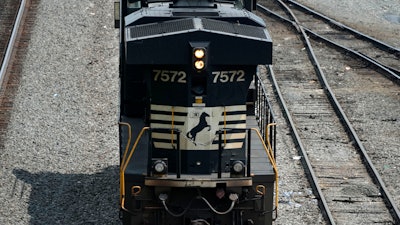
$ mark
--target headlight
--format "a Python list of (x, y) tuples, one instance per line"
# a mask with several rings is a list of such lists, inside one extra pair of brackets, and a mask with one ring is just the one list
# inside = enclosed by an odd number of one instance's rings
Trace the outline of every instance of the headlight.
[(165, 163), (161, 162), (157, 162), (154, 166), (154, 168), (155, 172), (159, 173), (163, 173), (161, 172), (165, 171), (166, 167)]
[(245, 165), (242, 161), (236, 160), (238, 161), (233, 161), (231, 164), (231, 177), (243, 177), (245, 172)]
[(168, 170), (167, 163), (165, 161), (161, 160), (155, 160), (153, 163), (153, 174), (156, 175), (160, 176), (161, 174), (161, 176), (167, 174)]
[(193, 66), (197, 72), (200, 72), (206, 68), (207, 62), (207, 47), (205, 46), (195, 46), (197, 47), (192, 46), (192, 60)]
[(194, 67), (198, 70), (199, 70), (203, 69), (205, 65), (204, 61), (200, 60), (197, 60), (194, 65), (196, 66)]
[(199, 49), (195, 49), (194, 54), (197, 59), (200, 59), (204, 57), (205, 55), (205, 50), (201, 48)]
[(244, 167), (244, 166), (243, 162), (239, 161), (235, 161), (237, 162), (234, 162), (232, 167), (234, 172), (239, 173), (243, 171)]

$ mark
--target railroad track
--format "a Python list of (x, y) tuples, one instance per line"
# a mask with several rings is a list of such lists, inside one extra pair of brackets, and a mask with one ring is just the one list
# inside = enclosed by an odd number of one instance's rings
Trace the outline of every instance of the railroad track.
[[(344, 224), (351, 219), (354, 224), (369, 222), (388, 224), (399, 223), (399, 213), (394, 200), (391, 196), (361, 141), (344, 112), (343, 108), (333, 93), (328, 83), (332, 83), (335, 79), (327, 79), (325, 73), (333, 74), (337, 77), (343, 76), (339, 68), (343, 68), (347, 80), (343, 79), (335, 82), (335, 89), (345, 90), (339, 83), (357, 81), (358, 85), (354, 83), (346, 84), (347, 92), (359, 97), (364, 93), (356, 94), (363, 85), (359, 85), (360, 81), (369, 80), (367, 88), (378, 91), (385, 90), (382, 98), (389, 97), (399, 99), (398, 92), (397, 78), (390, 75), (390, 79), (394, 82), (382, 77), (382, 75), (388, 76), (384, 69), (374, 70), (363, 60), (351, 58), (318, 42), (312, 42), (307, 38), (308, 34), (294, 14), (290, 14), (291, 18), (297, 22), (280, 18), (279, 14), (287, 14), (282, 9), (291, 10), (282, 1), (262, 1), (263, 6), (259, 5), (258, 9), (269, 16), (265, 18), (268, 22), (271, 33), (275, 42), (275, 55), (277, 63), (270, 70), (272, 79), (277, 86), (278, 92), (282, 89), (281, 98), (287, 112), (287, 119), (293, 127), (292, 131), (296, 143), (299, 147), (305, 169), (311, 184), (317, 197), (320, 201), (320, 208), (330, 224)], [(348, 113), (351, 108), (350, 101), (343, 100), (348, 95), (342, 94), (341, 102), (345, 105)], [(398, 117), (394, 114), (389, 116), (389, 120), (396, 121)], [(292, 28), (288, 28), (284, 24), (290, 24)], [(313, 51), (311, 46), (318, 46)], [(332, 61), (339, 61), (333, 65)], [(277, 23), (278, 20), (286, 23)], [(392, 194), (395, 189), (391, 187)]]
[(364, 57), (377, 63), (382, 65), (385, 68), (397, 75), (400, 75), (400, 66), (399, 62), (400, 58), (400, 49), (396, 48), (362, 33), (343, 24), (336, 21), (292, 0), (286, 0), (287, 5), (296, 17), (299, 23), (303, 26), (307, 33), (318, 39), (336, 46), (348, 52), (352, 52), (360, 54), (360, 57)]
[(0, 60), (1, 64), (0, 73), (0, 143), (2, 146), (2, 136), (6, 131), (15, 95), (19, 85), (20, 79), (20, 75), (27, 45), (30, 37), (30, 33), (38, 4), (40, 0), (22, 0), (18, 1), (8, 0), (0, 2), (0, 8), (1, 12), (0, 17), (0, 25), (1, 29), (0, 36)]
[[(6, 69), (5, 67), (8, 63), (11, 54), (11, 50), (8, 46), (12, 46), (15, 39), (15, 32), (13, 32), (15, 25), (18, 21), (17, 20), (18, 11), (21, 1), (4, 0), (0, 4), (0, 25), (1, 29), (0, 36), (0, 65), (2, 65), (0, 69), (1, 72), (0, 75), (4, 74)], [(3, 76), (0, 76), (0, 81), (1, 81)]]
[[(304, 6), (292, 0), (285, 0), (289, 4), (285, 4), (286, 10), (282, 4), (276, 4), (272, 9), (266, 9), (268, 12), (283, 21), (291, 23), (299, 29), (301, 27), (308, 36), (314, 39), (330, 45), (346, 53), (354, 56), (363, 60), (365, 64), (369, 64), (380, 70), (382, 74), (388, 77), (392, 80), (400, 84), (400, 66), (399, 62), (400, 58), (400, 49), (394, 47), (351, 28)], [(288, 14), (287, 10), (291, 11), (292, 15)], [(294, 15), (296, 19), (293, 18)]]

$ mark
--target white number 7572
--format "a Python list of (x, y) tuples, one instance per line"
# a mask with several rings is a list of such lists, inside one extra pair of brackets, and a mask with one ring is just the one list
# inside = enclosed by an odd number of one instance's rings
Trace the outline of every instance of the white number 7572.
[(245, 81), (245, 72), (242, 70), (239, 70), (235, 71), (215, 71), (211, 73), (214, 75), (213, 83), (222, 82), (220, 83), (233, 82), (238, 82)]
[(186, 83), (186, 73), (183, 71), (178, 71), (160, 70), (153, 70), (154, 77), (154, 81), (171, 82)]

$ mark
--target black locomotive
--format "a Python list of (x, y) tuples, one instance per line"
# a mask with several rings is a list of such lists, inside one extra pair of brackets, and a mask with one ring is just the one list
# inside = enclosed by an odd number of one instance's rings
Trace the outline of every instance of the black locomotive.
[(175, 0), (171, 1), (155, 0), (121, 0), (116, 6), (119, 21), (115, 25), (120, 28), (120, 149), (121, 153), (120, 186), (121, 191), (120, 202), (123, 223), (133, 225), (215, 225), (252, 224), (264, 225), (272, 223), (274, 207), (273, 199), (275, 178), (277, 177), (275, 163), (269, 148), (259, 136), (254, 109), (254, 90), (249, 89), (259, 64), (270, 64), (272, 60), (272, 42), (262, 19), (251, 12), (256, 3), (251, 1), (213, 0)]

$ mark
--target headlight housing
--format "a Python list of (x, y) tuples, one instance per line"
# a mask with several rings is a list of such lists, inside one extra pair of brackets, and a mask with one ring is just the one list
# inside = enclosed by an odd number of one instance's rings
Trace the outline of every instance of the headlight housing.
[(190, 42), (191, 50), (192, 65), (195, 71), (199, 73), (200, 73), (206, 69), (207, 67), (208, 62), (209, 46), (209, 42)]
[(204, 69), (206, 65), (206, 48), (202, 47), (194, 47), (193, 50), (193, 64), (194, 68), (198, 71), (200, 71)]
[(153, 159), (152, 170), (152, 171), (153, 176), (166, 176), (168, 172), (168, 167), (167, 160), (165, 159)]
[(236, 160), (231, 162), (231, 169), (230, 171), (231, 177), (244, 177), (245, 172), (245, 168), (246, 168), (244, 163), (243, 162), (239, 160)]

